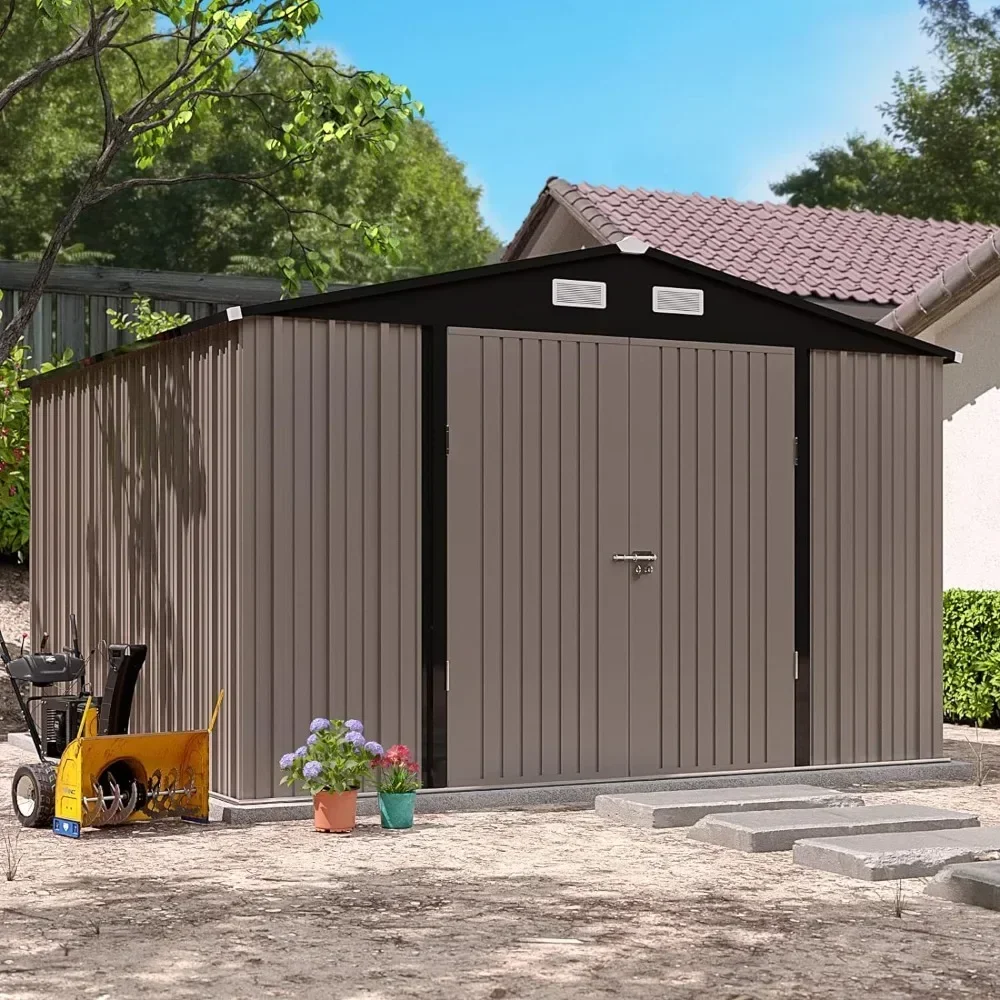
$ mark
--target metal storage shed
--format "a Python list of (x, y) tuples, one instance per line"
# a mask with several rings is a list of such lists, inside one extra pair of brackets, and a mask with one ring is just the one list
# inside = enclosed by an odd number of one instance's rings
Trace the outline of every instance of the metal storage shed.
[(278, 796), (277, 756), (297, 743), (315, 713), (361, 717), (372, 736), (418, 746), (428, 785), (477, 786), (935, 757), (941, 754), (940, 603), (941, 365), (955, 358), (945, 350), (664, 254), (630, 238), (615, 245), (233, 310), (32, 381), (32, 627), (61, 641), (67, 612), (78, 610), (85, 638), (149, 642), (150, 660), (139, 698), (140, 721), (153, 729), (201, 724), (216, 688), (228, 690), (214, 758), (213, 790), (237, 801)]

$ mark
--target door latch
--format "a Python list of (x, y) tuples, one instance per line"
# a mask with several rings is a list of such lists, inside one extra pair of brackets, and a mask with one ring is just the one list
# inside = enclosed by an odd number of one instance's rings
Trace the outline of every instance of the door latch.
[(645, 550), (637, 550), (630, 553), (617, 553), (612, 556), (613, 561), (620, 562), (633, 562), (634, 570), (635, 575), (651, 574), (653, 570), (653, 564), (657, 559), (657, 555), (651, 551)]

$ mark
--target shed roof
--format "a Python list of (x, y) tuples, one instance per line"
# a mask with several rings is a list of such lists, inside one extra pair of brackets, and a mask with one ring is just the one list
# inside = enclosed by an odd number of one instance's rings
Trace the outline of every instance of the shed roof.
[[(249, 316), (283, 316), (309, 318), (351, 318), (420, 324), (471, 325), (467, 315), (451, 315), (449, 305), (462, 303), (466, 310), (487, 282), (494, 287), (496, 279), (541, 272), (539, 277), (548, 280), (548, 272), (562, 271), (562, 276), (599, 277), (602, 267), (642, 269), (644, 280), (659, 266), (670, 277), (681, 274), (688, 280), (711, 281), (716, 287), (744, 293), (766, 301), (774, 306), (814, 317), (823, 328), (843, 331), (846, 351), (848, 340), (882, 343), (888, 351), (943, 357), (947, 361), (954, 361), (954, 352), (813, 303), (661, 251), (632, 236), (609, 245), (376, 284), (351, 287), (320, 294), (232, 308), (188, 323), (145, 340), (126, 345), (24, 381), (28, 384), (96, 364), (123, 353), (153, 349), (160, 343), (202, 329)], [(536, 299), (521, 310), (536, 323), (534, 329), (548, 329), (545, 318), (535, 315), (552, 304)], [(572, 314), (572, 328), (585, 325), (592, 310), (549, 309), (549, 313)], [(728, 325), (726, 337), (739, 343), (741, 332), (737, 320)], [(637, 308), (650, 315), (648, 298), (649, 284), (640, 305), (638, 295), (633, 297)], [(665, 339), (694, 339), (676, 331), (657, 334)], [(434, 319), (429, 315), (427, 303), (434, 301)], [(655, 316), (656, 320), (665, 321), (675, 317)], [(676, 317), (691, 321), (695, 317)]]
[(963, 254), (980, 244), (991, 233), (991, 225), (924, 220), (867, 212), (742, 201), (691, 194), (575, 184), (554, 176), (549, 179), (531, 211), (504, 253), (504, 260), (518, 259), (552, 203), (563, 206), (600, 241), (612, 243), (632, 233), (659, 249), (788, 294), (889, 305), (900, 303)]

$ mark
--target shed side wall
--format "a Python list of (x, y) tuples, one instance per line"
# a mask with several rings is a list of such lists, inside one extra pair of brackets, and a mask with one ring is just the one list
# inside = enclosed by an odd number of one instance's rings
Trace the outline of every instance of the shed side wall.
[(813, 764), (940, 757), (942, 750), (941, 641), (941, 476), (942, 363), (938, 359), (815, 351), (811, 360), (811, 735)]
[(247, 797), (279, 796), (277, 758), (304, 743), (312, 717), (323, 716), (363, 719), (368, 735), (386, 745), (401, 742), (416, 750), (420, 745), (420, 332), (419, 327), (260, 317), (244, 321), (245, 352), (243, 425), (246, 429), (243, 492), (245, 517), (242, 543), (249, 571), (243, 609), (243, 636), (249, 692), (244, 730), (255, 737), (249, 755)]
[[(243, 572), (238, 540), (239, 507), (234, 498), (242, 461), (236, 444), (240, 373), (239, 325), (225, 324), (149, 351), (139, 351), (72, 375), (38, 383), (33, 389), (32, 422), (31, 629), (37, 641), (45, 629), (51, 633), (50, 649), (69, 643), (68, 615), (77, 612), (85, 654), (103, 641), (145, 643), (150, 647), (135, 696), (131, 731), (156, 731), (204, 727), (220, 687), (227, 692), (213, 745), (212, 789), (236, 796), (244, 790), (239, 764), (246, 750), (238, 726), (242, 693), (241, 652), (234, 596)], [(98, 651), (87, 670), (100, 693), (106, 662)]]

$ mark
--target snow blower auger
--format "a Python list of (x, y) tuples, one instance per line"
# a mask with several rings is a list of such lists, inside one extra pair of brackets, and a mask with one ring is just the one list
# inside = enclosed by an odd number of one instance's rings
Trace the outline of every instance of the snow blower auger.
[[(220, 692), (207, 730), (155, 733), (128, 733), (135, 684), (148, 652), (145, 645), (107, 645), (108, 667), (102, 696), (96, 697), (86, 689), (86, 662), (81, 655), (75, 614), (70, 617), (73, 647), (57, 654), (44, 652), (48, 635), (44, 634), (38, 652), (12, 658), (0, 633), (0, 653), (40, 761), (19, 767), (13, 778), (12, 797), (14, 811), (23, 826), (39, 828), (51, 825), (55, 833), (77, 839), (84, 828), (172, 818), (207, 823), (209, 808), (209, 742), (224, 694)], [(56, 684), (79, 685), (76, 694), (23, 694), (28, 687), (46, 689)], [(40, 708), (41, 732), (30, 710), (34, 703)]]

